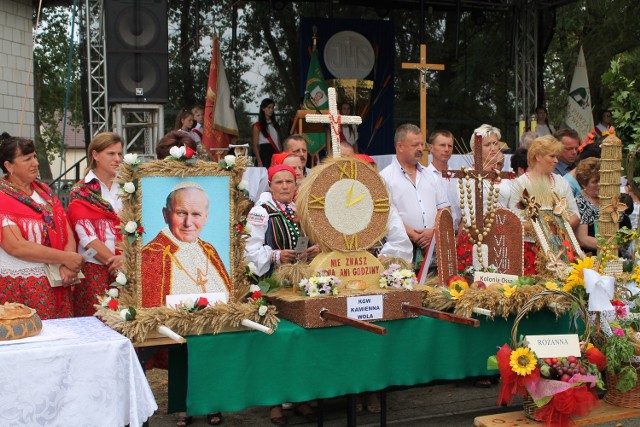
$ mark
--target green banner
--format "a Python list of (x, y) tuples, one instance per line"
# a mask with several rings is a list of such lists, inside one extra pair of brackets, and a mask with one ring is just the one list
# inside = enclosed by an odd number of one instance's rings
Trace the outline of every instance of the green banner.
[(328, 109), (328, 90), (321, 70), (317, 52), (315, 49), (311, 55), (306, 84), (304, 105), (306, 109), (312, 110), (319, 109)]
[[(318, 53), (315, 49), (311, 55), (307, 78), (305, 93), (304, 107), (309, 110), (315, 110), (317, 109), (324, 110), (328, 109), (328, 90), (323, 76), (318, 57)], [(327, 138), (325, 133), (306, 133), (304, 135), (309, 153), (315, 155), (325, 147)]]

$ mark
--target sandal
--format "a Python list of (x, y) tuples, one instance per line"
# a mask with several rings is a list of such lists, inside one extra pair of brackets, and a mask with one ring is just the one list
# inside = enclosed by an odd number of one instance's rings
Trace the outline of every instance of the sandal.
[(211, 413), (206, 416), (208, 424), (212, 426), (216, 426), (222, 424), (224, 420), (223, 419), (222, 414), (221, 412), (217, 412), (215, 413)]
[(288, 420), (287, 417), (283, 414), (282, 409), (280, 405), (275, 405), (277, 406), (272, 406), (270, 409), (270, 420), (272, 424), (279, 426), (283, 426), (288, 424)]
[(189, 426), (192, 422), (192, 417), (188, 416), (184, 413), (183, 413), (178, 416), (178, 417), (176, 421), (176, 426), (179, 427), (184, 427)]

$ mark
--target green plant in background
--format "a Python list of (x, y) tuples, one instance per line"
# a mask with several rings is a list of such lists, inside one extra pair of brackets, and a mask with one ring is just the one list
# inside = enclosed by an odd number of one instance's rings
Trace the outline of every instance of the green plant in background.
[(630, 79), (623, 74), (622, 69), (626, 57), (622, 55), (611, 61), (610, 69), (602, 75), (602, 79), (603, 85), (610, 89), (612, 93), (610, 107), (614, 124), (616, 129), (616, 134), (629, 149), (635, 148), (640, 142), (640, 93), (636, 86), (636, 81)]
[[(640, 182), (640, 177), (636, 176), (640, 170), (640, 162), (637, 157), (637, 153), (640, 152), (640, 93), (637, 88), (636, 81), (629, 78), (624, 74), (622, 68), (627, 57), (623, 54), (611, 61), (609, 70), (602, 75), (602, 84), (611, 91), (611, 102), (609, 107), (611, 111), (616, 134), (622, 141), (628, 157), (623, 158), (623, 166), (627, 177), (633, 176), (632, 188), (636, 195), (640, 194), (638, 186)], [(633, 159), (633, 164), (629, 165), (629, 159)]]

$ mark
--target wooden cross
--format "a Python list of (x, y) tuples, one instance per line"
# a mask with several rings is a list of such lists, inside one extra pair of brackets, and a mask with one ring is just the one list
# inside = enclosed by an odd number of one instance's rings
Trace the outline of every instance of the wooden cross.
[(360, 116), (350, 116), (340, 115), (337, 109), (336, 96), (335, 88), (331, 87), (328, 90), (328, 96), (329, 110), (328, 114), (309, 114), (305, 116), (305, 120), (309, 123), (324, 123), (330, 125), (332, 148), (332, 153), (334, 158), (340, 158), (340, 129), (342, 124), (354, 124), (358, 125), (362, 123), (362, 120)]
[[(420, 44), (420, 62), (416, 63), (402, 63), (402, 69), (415, 69), (420, 71), (420, 128), (424, 139), (427, 140), (427, 110), (426, 95), (427, 81), (426, 76), (428, 70), (440, 71), (445, 69), (444, 64), (430, 64), (426, 62), (426, 44)], [(423, 156), (423, 163), (428, 164), (428, 153), (425, 149)]]
[[(482, 135), (476, 134), (473, 148), (475, 169), (457, 170), (446, 170), (442, 172), (443, 178), (456, 178), (460, 179), (468, 177), (475, 177), (475, 201), (476, 223), (470, 225), (469, 231), (475, 233), (475, 229), (481, 234), (484, 229), (483, 184), (484, 179), (494, 180), (499, 176), (502, 178), (512, 178), (512, 174), (508, 172), (497, 172), (495, 169), (491, 170), (482, 170), (484, 167), (482, 152), (482, 144), (483, 140)], [(469, 206), (469, 213), (474, 208), (473, 206)], [(474, 236), (477, 241), (477, 235)], [(463, 210), (464, 217), (464, 207)]]

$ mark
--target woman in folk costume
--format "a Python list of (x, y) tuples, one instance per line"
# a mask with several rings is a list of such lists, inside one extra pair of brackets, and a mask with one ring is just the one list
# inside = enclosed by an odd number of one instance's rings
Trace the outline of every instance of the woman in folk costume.
[(266, 98), (261, 103), (257, 122), (253, 124), (253, 129), (252, 148), (258, 167), (270, 167), (272, 154), (282, 152), (282, 147), (279, 134), (279, 125), (275, 119), (274, 110), (275, 103), (272, 99)]
[[(88, 149), (89, 161), (85, 178), (76, 184), (71, 192), (68, 212), (75, 233), (78, 238), (78, 252), (86, 257), (87, 262), (83, 268), (85, 279), (73, 289), (74, 316), (91, 316), (95, 311), (94, 306), (97, 302), (96, 297), (104, 294), (123, 263), (123, 258), (117, 246), (121, 239), (121, 235), (118, 229), (120, 223), (118, 215), (122, 208), (119, 185), (113, 182), (123, 156), (123, 142), (119, 135), (112, 132), (104, 132), (97, 135), (91, 142)], [(94, 256), (86, 256), (87, 251), (95, 252)]]
[[(4, 132), (0, 137), (0, 166), (6, 175), (0, 182), (0, 304), (6, 302), (19, 302), (36, 310), (42, 319), (68, 317), (72, 316), (71, 284), (75, 281), (84, 261), (81, 255), (77, 254), (73, 234), (62, 204), (47, 185), (37, 180), (38, 172), (38, 162), (33, 141), (8, 135)], [(59, 265), (59, 272), (65, 286), (51, 287), (45, 272), (45, 263)]]
[(247, 217), (247, 221), (251, 227), (251, 234), (247, 241), (245, 249), (245, 258), (247, 262), (253, 262), (256, 266), (256, 276), (270, 275), (277, 264), (294, 263), (299, 259), (305, 261), (313, 259), (320, 251), (319, 246), (311, 246), (299, 254), (294, 251), (301, 232), (293, 198), (296, 192), (296, 173), (291, 166), (280, 164), (269, 168), (268, 172), (269, 186), (269, 192), (261, 195), (258, 204), (252, 208)]

